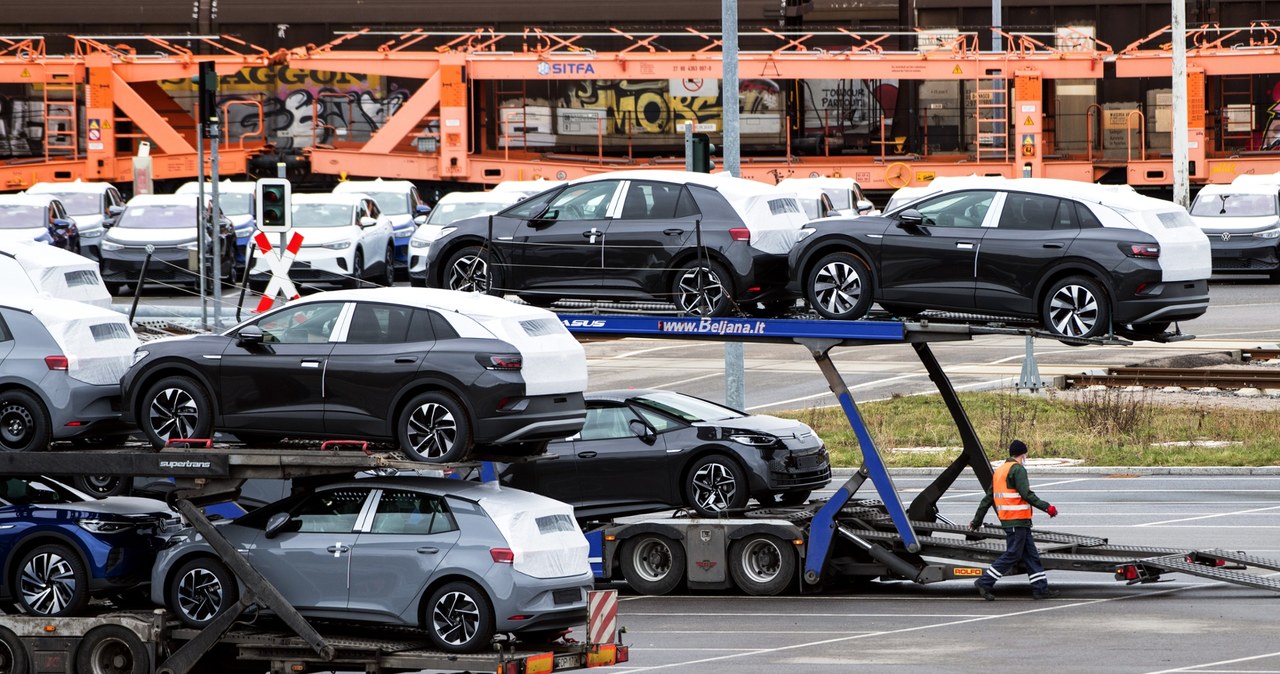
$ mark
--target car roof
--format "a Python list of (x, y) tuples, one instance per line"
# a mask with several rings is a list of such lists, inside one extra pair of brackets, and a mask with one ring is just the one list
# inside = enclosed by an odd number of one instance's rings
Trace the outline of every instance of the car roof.
[(415, 186), (412, 182), (404, 180), (384, 180), (380, 178), (372, 180), (351, 180), (339, 182), (332, 191), (336, 193), (351, 192), (357, 192), (376, 188), (375, 191), (392, 191), (401, 189), (407, 190)]
[(852, 189), (853, 186), (858, 184), (856, 180), (852, 178), (840, 177), (812, 177), (810, 178), (785, 178), (778, 182), (776, 187), (784, 187), (798, 189), (805, 187)]
[(432, 493), (457, 497), (476, 502), (498, 502), (516, 505), (525, 504), (532, 505), (552, 500), (546, 497), (509, 487), (501, 486), (499, 482), (481, 482), (424, 476), (413, 475), (407, 476), (369, 477), (324, 486), (323, 489), (357, 486), (377, 488), (398, 488), (425, 491)]
[(1274, 187), (1280, 185), (1280, 173), (1274, 173), (1272, 174), (1242, 174), (1235, 177), (1232, 182), (1233, 185), (1268, 185)]
[(7, 293), (0, 296), (0, 306), (28, 313), (48, 315), (73, 316), (81, 319), (95, 318), (110, 318), (124, 321), (126, 316), (113, 310), (78, 301), (54, 297), (44, 293), (26, 294)]
[(1197, 194), (1197, 198), (1202, 195), (1208, 196), (1226, 194), (1251, 194), (1276, 196), (1278, 185), (1261, 182), (1245, 183), (1234, 182), (1230, 184), (1211, 184), (1203, 186)]
[(512, 192), (530, 194), (535, 194), (564, 184), (568, 181), (560, 180), (508, 180), (497, 183), (490, 191), (499, 193)]
[(52, 201), (57, 200), (55, 196), (42, 194), (0, 194), (0, 204), (16, 205), (37, 206), (43, 207), (48, 205)]
[[(650, 394), (660, 391), (657, 389), (615, 389), (609, 390), (584, 393), (585, 400), (601, 401), (623, 402), (633, 398)], [(665, 393), (670, 391), (661, 390)]]
[[(1093, 202), (1124, 210), (1145, 211), (1161, 211), (1181, 208), (1172, 202), (1142, 195), (1126, 185), (1104, 185), (1072, 180), (1045, 178), (1007, 178), (1000, 176), (971, 176), (949, 180), (937, 190), (926, 189), (911, 201), (927, 196), (964, 189), (979, 189), (983, 188), (1025, 192)], [(937, 178), (930, 186), (937, 182)]]
[[(136, 195), (128, 201), (128, 206), (163, 205), (186, 205), (195, 206), (199, 203), (199, 198), (197, 194), (151, 194), (147, 195)], [(205, 199), (209, 198), (208, 192)]]
[(492, 318), (527, 317), (533, 312), (543, 316), (547, 311), (513, 303), (501, 298), (482, 294), (431, 288), (421, 288), (397, 286), (393, 287), (338, 290), (314, 293), (295, 300), (291, 304), (319, 301), (355, 301), (378, 302), (425, 308), (431, 308), (463, 314), (474, 319)]
[(292, 204), (328, 204), (355, 205), (362, 199), (371, 198), (361, 192), (348, 192), (344, 193), (308, 193), (292, 194)]
[(486, 191), (475, 192), (467, 191), (455, 191), (444, 195), (437, 201), (437, 205), (444, 204), (490, 203), (499, 204), (512, 204), (517, 203), (522, 199), (523, 194), (515, 190), (506, 192)]
[[(256, 183), (244, 181), (232, 181), (228, 179), (218, 182), (217, 185), (220, 192), (233, 193), (252, 193), (256, 191)], [(190, 181), (180, 186), (174, 193), (177, 194), (198, 194), (200, 182), (195, 181)], [(206, 195), (211, 192), (212, 182), (204, 182)]]
[(109, 183), (97, 182), (83, 182), (79, 180), (72, 182), (37, 182), (25, 191), (29, 194), (52, 193), (89, 193), (100, 194), (105, 192), (113, 186)]

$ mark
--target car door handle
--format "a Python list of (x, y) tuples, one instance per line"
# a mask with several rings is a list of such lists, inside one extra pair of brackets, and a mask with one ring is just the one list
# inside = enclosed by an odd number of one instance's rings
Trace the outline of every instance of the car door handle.
[(964, 250), (972, 250), (974, 247), (974, 243), (966, 241), (956, 242), (956, 248)]
[(413, 356), (404, 356), (395, 358), (394, 363), (413, 363), (417, 361), (417, 357)]
[(597, 456), (597, 452), (593, 451), (583, 451), (585, 452), (580, 452), (576, 455), (580, 458), (588, 459), (589, 458), (594, 458)]
[(1065, 244), (1061, 242), (1049, 242), (1043, 244), (1043, 248), (1048, 249), (1059, 249), (1063, 248)]
[(301, 367), (308, 368), (318, 368), (322, 362), (318, 360), (303, 360), (300, 364)]
[(604, 232), (598, 230), (584, 231), (581, 235), (585, 238), (588, 238), (593, 240), (598, 237), (602, 238), (604, 233)]
[(350, 547), (342, 544), (336, 544), (326, 548), (328, 552), (333, 553), (334, 557), (339, 557), (342, 553), (350, 551)]
[(663, 234), (671, 236), (678, 236), (683, 234), (684, 230), (677, 228), (664, 229)]
[(415, 551), (421, 554), (436, 554), (439, 552), (439, 548), (431, 546), (425, 546), (419, 547)]

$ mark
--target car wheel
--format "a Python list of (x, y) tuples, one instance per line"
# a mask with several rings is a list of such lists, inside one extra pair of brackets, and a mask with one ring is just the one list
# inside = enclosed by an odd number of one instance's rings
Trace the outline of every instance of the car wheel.
[(796, 506), (806, 503), (811, 494), (811, 490), (801, 490), (797, 491), (775, 492), (757, 500), (763, 505), (770, 506), (776, 505), (781, 506)]
[(1106, 334), (1110, 327), (1110, 309), (1106, 295), (1100, 285), (1091, 279), (1079, 275), (1062, 279), (1051, 285), (1043, 300), (1042, 318), (1045, 329), (1057, 336), (1081, 338), (1091, 338)]
[(89, 630), (82, 639), (76, 653), (76, 671), (80, 674), (148, 674), (151, 670), (151, 657), (144, 642), (130, 630), (118, 625), (102, 625)]
[(448, 289), (464, 292), (475, 292), (493, 295), (501, 295), (499, 290), (502, 286), (502, 278), (499, 271), (493, 263), (493, 257), (491, 253), (475, 246), (470, 246), (459, 251), (450, 258), (444, 271), (444, 285)]
[(1156, 322), (1130, 324), (1117, 329), (1116, 331), (1119, 336), (1133, 341), (1144, 341), (1151, 340), (1160, 335), (1164, 334), (1170, 326), (1172, 322), (1164, 321), (1158, 321)]
[(713, 517), (718, 516), (729, 510), (741, 509), (745, 506), (749, 497), (747, 482), (742, 468), (732, 459), (722, 455), (713, 454), (695, 461), (689, 469), (685, 479), (685, 500), (687, 505), (699, 515), (705, 517)]
[(166, 594), (168, 606), (181, 622), (190, 627), (203, 628), (238, 601), (239, 590), (234, 577), (223, 563), (211, 557), (202, 557), (185, 562), (171, 577)]
[(821, 258), (808, 274), (805, 285), (806, 298), (812, 308), (825, 318), (840, 320), (860, 320), (870, 308), (873, 298), (870, 270), (861, 259), (849, 252), (836, 252)]
[(81, 491), (98, 498), (123, 495), (129, 493), (132, 479), (123, 476), (109, 475), (76, 475), (71, 480), (72, 484)]
[(625, 581), (636, 591), (648, 595), (664, 595), (675, 589), (683, 581), (686, 565), (686, 554), (679, 542), (656, 534), (639, 534), (625, 541), (622, 546), (620, 564)]
[(44, 544), (36, 547), (25, 553), (17, 564), (12, 588), (16, 588), (16, 597), (19, 609), (30, 616), (52, 617), (77, 614), (85, 608), (89, 599), (88, 576), (83, 562), (72, 549), (62, 544)]
[(40, 399), (28, 392), (19, 390), (0, 391), (0, 451), (31, 451), (47, 449), (51, 438), (51, 423), (45, 407)]
[(435, 590), (428, 600), (424, 625), (430, 640), (441, 650), (454, 653), (478, 652), (493, 638), (495, 631), (493, 614), (490, 601), (481, 589), (469, 582), (455, 581), (446, 584)]
[(151, 386), (140, 402), (137, 423), (153, 447), (162, 448), (169, 440), (211, 438), (213, 431), (212, 424), (213, 412), (209, 395), (200, 384), (188, 377), (175, 376), (164, 378)]
[(724, 316), (731, 313), (733, 303), (732, 299), (733, 289), (727, 272), (722, 265), (714, 261), (700, 262), (696, 260), (686, 263), (676, 271), (673, 283), (672, 299), (681, 315), (704, 316)]
[(379, 285), (386, 287), (390, 287), (394, 285), (396, 276), (395, 269), (394, 244), (389, 242), (387, 246), (384, 258), (384, 265), (382, 275), (378, 280)]
[(414, 460), (437, 463), (449, 463), (463, 460), (470, 451), (472, 438), (466, 411), (462, 404), (452, 396), (442, 392), (431, 391), (414, 397), (400, 415), (398, 438), (402, 449)]
[(6, 627), (0, 626), (0, 672), (11, 674), (26, 674), (29, 669), (29, 658), (27, 650), (21, 641), (13, 631)]
[(350, 275), (341, 283), (343, 287), (349, 289), (360, 288), (363, 279), (364, 267), (363, 252), (357, 249), (354, 254)]
[(749, 595), (760, 596), (773, 596), (782, 592), (796, 577), (797, 562), (794, 546), (772, 535), (757, 534), (745, 537), (732, 543), (729, 548), (730, 574), (737, 587)]

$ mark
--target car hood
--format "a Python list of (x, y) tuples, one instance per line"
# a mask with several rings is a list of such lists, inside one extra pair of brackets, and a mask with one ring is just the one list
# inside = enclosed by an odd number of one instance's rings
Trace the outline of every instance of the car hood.
[(1240, 233), (1250, 233), (1274, 228), (1280, 225), (1280, 221), (1275, 215), (1270, 216), (1242, 217), (1218, 217), (1192, 216), (1192, 220), (1196, 223), (1199, 228), (1207, 234), (1219, 234), (1223, 232)]
[(728, 430), (739, 430), (763, 433), (775, 436), (782, 440), (789, 449), (804, 449), (822, 446), (822, 441), (810, 427), (801, 422), (768, 415), (753, 415), (745, 417), (708, 422), (701, 422), (693, 425), (701, 427), (715, 427)]
[(167, 518), (176, 516), (164, 502), (156, 499), (136, 497), (110, 497), (83, 502), (60, 504), (44, 504), (39, 507), (47, 509), (73, 511), (100, 514), (107, 514), (125, 516), (140, 516), (153, 515)]
[(302, 235), (302, 248), (319, 247), (331, 243), (341, 241), (357, 241), (360, 237), (359, 232), (352, 227), (311, 227), (307, 228), (296, 228), (292, 231)]
[(114, 227), (108, 231), (108, 239), (124, 245), (137, 246), (152, 244), (159, 246), (175, 246), (179, 244), (188, 243), (196, 239), (196, 231), (195, 227), (169, 228), (136, 228)]
[(33, 241), (47, 234), (47, 229), (38, 227), (31, 228), (0, 229), (0, 243), (9, 243)]

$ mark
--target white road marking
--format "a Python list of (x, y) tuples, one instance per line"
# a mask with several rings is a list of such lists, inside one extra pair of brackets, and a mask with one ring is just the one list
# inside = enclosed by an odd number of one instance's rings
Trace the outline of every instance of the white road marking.
[(1135, 525), (1139, 527), (1154, 526), (1181, 522), (1192, 521), (1222, 517), (1226, 517), (1234, 515), (1240, 515), (1280, 509), (1280, 506), (1269, 506), (1271, 507), (1253, 509), (1241, 511), (1205, 515), (1194, 517), (1175, 519)]
[[(1149, 672), (1146, 674), (1164, 674), (1176, 672), (1199, 671), (1219, 671), (1217, 670), (1201, 670), (1200, 667), (1208, 667), (1220, 665), (1231, 664), (1275, 657), (1280, 657), (1280, 651), (1271, 653), (1251, 656), (1196, 665), (1192, 665), (1182, 668), (1168, 669)], [(1250, 672), (1252, 674), (1264, 674), (1264, 672), (1276, 672), (1280, 670), (1241, 670)]]

